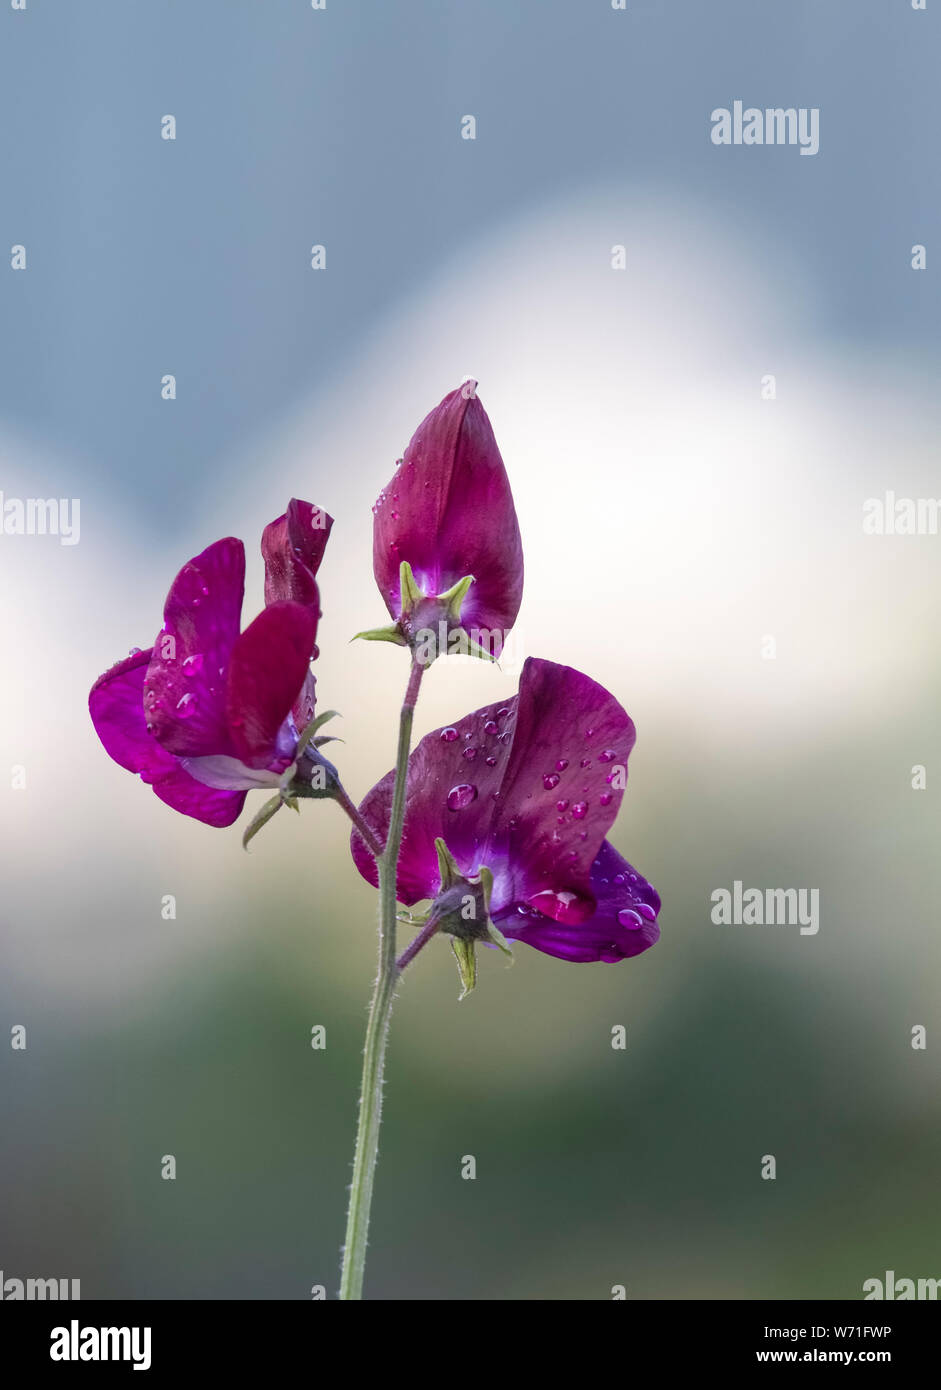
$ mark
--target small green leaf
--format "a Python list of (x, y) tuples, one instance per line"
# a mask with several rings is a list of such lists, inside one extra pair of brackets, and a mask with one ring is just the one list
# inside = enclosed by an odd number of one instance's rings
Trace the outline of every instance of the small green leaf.
[(263, 826), (267, 824), (278, 811), (284, 803), (280, 793), (266, 802), (252, 820), (243, 834), (242, 840), (243, 848), (247, 850), (249, 843)]

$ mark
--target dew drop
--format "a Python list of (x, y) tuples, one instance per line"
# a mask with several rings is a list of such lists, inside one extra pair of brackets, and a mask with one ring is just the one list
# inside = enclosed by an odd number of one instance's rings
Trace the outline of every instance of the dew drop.
[(586, 730), (585, 738), (588, 739), (593, 738), (595, 731), (592, 727)]
[(636, 909), (641, 915), (649, 921), (656, 921), (656, 913), (652, 906), (644, 902), (641, 902), (636, 905)]
[(128, 651), (130, 656), (136, 655), (140, 653), (142, 649), (138, 647), (133, 647)]
[(463, 757), (469, 761), (475, 760), (477, 751), (473, 746), (468, 746), (463, 751)]
[(588, 768), (591, 764), (592, 759), (583, 759), (580, 763), (581, 768)]
[(186, 692), (177, 703), (176, 709), (182, 718), (190, 718), (196, 711), (198, 703), (194, 694), (190, 692)]
[(391, 519), (395, 521), (399, 519), (399, 512), (393, 509), (390, 513)]
[(580, 820), (584, 818), (587, 813), (588, 809), (587, 803), (583, 802), (576, 802), (572, 807), (572, 817)]
[(496, 762), (496, 758), (489, 756), (485, 760), (487, 766), (495, 766)]
[(612, 795), (609, 793), (602, 793), (599, 798), (599, 801), (602, 806), (606, 806), (610, 804), (612, 800)]
[(497, 710), (497, 714), (498, 718), (505, 717), (510, 714), (510, 710), (508, 707), (504, 707)]
[(475, 800), (478, 794), (476, 786), (469, 784), (459, 784), (451, 789), (447, 796), (447, 806), (452, 811), (457, 811), (465, 808)]
[(598, 756), (598, 761), (604, 763), (608, 763), (613, 762), (617, 755), (615, 751), (611, 749), (604, 749)]
[(643, 925), (643, 919), (638, 912), (633, 909), (623, 909), (618, 912), (617, 917), (618, 922), (621, 926), (631, 930), (639, 930)]
[(570, 802), (566, 799), (562, 799), (556, 803), (556, 807), (559, 812), (563, 812), (567, 810)]
[(619, 873), (614, 876), (614, 880), (613, 880), (616, 885), (623, 885), (626, 881), (626, 877), (623, 873)]
[(458, 731), (452, 727), (443, 729), (440, 735), (440, 740), (449, 743), (456, 741), (458, 737)]
[(544, 788), (547, 790), (551, 790), (559, 784), (560, 779), (557, 773), (544, 774), (542, 779)]
[(565, 771), (569, 765), (569, 760), (564, 758), (557, 760), (556, 769), (560, 772)]
[(491, 719), (484, 723), (484, 732), (491, 734), (495, 734), (499, 732), (499, 726), (495, 720)]
[(182, 669), (185, 675), (191, 677), (195, 676), (201, 671), (204, 659), (202, 654), (196, 653), (185, 658), (182, 664)]

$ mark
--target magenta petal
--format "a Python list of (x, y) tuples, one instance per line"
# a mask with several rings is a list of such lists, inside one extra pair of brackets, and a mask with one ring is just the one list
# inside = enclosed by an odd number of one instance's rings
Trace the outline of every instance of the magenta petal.
[(225, 717), (225, 673), (239, 630), (245, 567), (244, 547), (238, 539), (228, 538), (216, 542), (182, 568), (170, 589), (164, 612), (164, 628), (157, 637), (145, 682), (145, 706), (153, 734), (167, 751), (183, 757), (232, 752)]
[[(399, 901), (408, 905), (436, 895), (440, 886), (435, 837), (443, 837), (463, 873), (473, 875), (482, 861), (481, 850), (486, 843), (496, 798), (509, 757), (515, 699), (485, 707), (459, 720), (454, 726), (432, 732), (420, 741), (409, 758), (404, 832), (397, 879)], [(387, 834), (390, 815), (393, 779), (391, 771), (368, 793), (359, 810), (382, 843)], [(362, 875), (375, 885), (377, 881), (374, 860), (355, 831), (350, 839), (353, 858)]]
[(521, 678), (511, 753), (496, 805), (489, 846), (491, 864), (504, 866), (495, 911), (506, 902), (533, 902), (544, 914), (566, 924), (578, 923), (593, 911), (592, 865), (621, 804), (628, 758), (636, 737), (633, 722), (616, 699), (599, 684), (572, 668), (533, 658), (526, 660)]
[(90, 714), (97, 733), (108, 754), (124, 768), (140, 775), (163, 801), (181, 812), (213, 826), (222, 827), (232, 824), (241, 812), (245, 793), (215, 791), (198, 783), (181, 768), (176, 758), (164, 750), (147, 730), (143, 705), (145, 671), (151, 658), (151, 650), (135, 653), (113, 667), (95, 682), (89, 697)]
[(315, 580), (333, 524), (333, 519), (325, 511), (299, 499), (291, 499), (286, 513), (267, 526), (263, 533), (261, 547), (265, 565), (265, 603), (270, 604), (284, 600), (293, 600), (311, 608), (316, 617), (320, 617), (318, 588)]
[(226, 697), (228, 727), (235, 756), (253, 768), (268, 767), (278, 756), (290, 760), (294, 746), (279, 746), (279, 734), (308, 672), (317, 620), (309, 609), (296, 602), (282, 601), (268, 606), (240, 636), (234, 646), (229, 663)]
[(462, 606), (462, 626), (496, 634), (492, 648), (498, 656), (504, 635), (516, 620), (522, 595), (523, 561), (519, 529), (507, 474), (486, 412), (478, 399), (460, 387), (448, 394), (418, 427), (395, 474), (374, 507), (374, 575), (392, 618), (400, 616), (399, 575), (401, 561), (408, 561), (424, 594), (441, 594), (468, 574), (476, 578)]
[[(315, 577), (320, 565), (333, 524), (333, 518), (322, 509), (300, 499), (291, 499), (286, 513), (267, 526), (263, 534), (261, 547), (265, 565), (265, 602), (269, 605), (282, 600), (291, 600), (302, 603), (310, 609), (317, 621), (321, 615), (319, 591)], [(315, 678), (308, 670), (302, 688), (294, 703), (293, 712), (298, 731), (302, 731), (314, 716), (315, 704)], [(311, 653), (316, 656), (316, 621)]]
[(549, 955), (572, 962), (602, 961), (612, 963), (640, 954), (656, 942), (660, 933), (656, 918), (660, 908), (660, 898), (656, 891), (606, 840), (592, 868), (592, 889), (597, 899), (597, 908), (592, 916), (578, 925), (563, 925), (523, 904), (516, 908), (507, 907), (496, 921), (505, 936), (524, 942)]
[(205, 786), (194, 779), (178, 766), (175, 770), (153, 783), (153, 790), (164, 803), (182, 813), (217, 828), (224, 828), (233, 824), (241, 814), (247, 793), (243, 791), (218, 790)]

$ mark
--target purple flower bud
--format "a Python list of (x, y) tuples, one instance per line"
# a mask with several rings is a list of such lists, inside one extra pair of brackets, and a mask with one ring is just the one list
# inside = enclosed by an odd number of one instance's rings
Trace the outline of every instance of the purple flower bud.
[[(422, 595), (430, 599), (445, 594), (469, 575), (474, 581), (461, 603), (460, 626), (473, 637), (475, 631), (487, 635), (480, 644), (497, 657), (517, 616), (522, 596), (523, 560), (519, 529), (508, 478), (487, 414), (475, 393), (476, 383), (470, 382), (448, 394), (417, 428), (394, 475), (374, 506), (374, 573), (379, 590), (394, 621), (401, 622), (407, 605), (400, 590), (400, 566), (407, 561)], [(440, 616), (428, 605), (422, 620), (433, 628)]]

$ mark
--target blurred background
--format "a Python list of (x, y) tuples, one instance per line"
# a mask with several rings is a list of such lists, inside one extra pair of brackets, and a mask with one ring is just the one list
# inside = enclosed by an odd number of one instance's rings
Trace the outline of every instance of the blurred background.
[[(371, 504), (422, 416), (468, 374), (476, 377), (511, 476), (524, 540), (528, 582), (516, 639), (500, 671), (458, 657), (437, 664), (424, 686), (417, 735), (514, 691), (527, 653), (579, 666), (618, 694), (639, 729), (628, 791), (612, 840), (663, 894), (661, 943), (634, 962), (571, 967), (519, 945), (513, 970), (487, 953), (477, 992), (461, 1004), (451, 952), (439, 941), (408, 972), (393, 1017), (367, 1296), (416, 1299), (608, 1299), (617, 1283), (634, 1299), (860, 1297), (867, 1277), (939, 1277), (938, 852), (939, 536), (864, 536), (866, 498), (938, 496), (937, 103), (939, 13), (898, 0), (715, 0), (513, 0), (332, 0), (318, 12), (303, 0), (32, 1), (0, 15), (0, 249), (26, 246), (26, 271), (0, 267), (0, 487), (7, 497), (80, 498), (81, 542), (0, 534), (0, 1266), (6, 1277), (80, 1277), (83, 1298), (301, 1298), (337, 1290), (365, 1014), (375, 970), (374, 895), (348, 861), (344, 819), (328, 804), (279, 818), (243, 853), (238, 828), (218, 832), (176, 815), (103, 754), (87, 717), (87, 691), (101, 670), (156, 634), (169, 581), (186, 560), (223, 534), (244, 537), (250, 556), (245, 622), (262, 606), (259, 534), (296, 494), (337, 518), (323, 569), (318, 698), (344, 715), (336, 762), (356, 798), (390, 767), (405, 667), (401, 650), (348, 639), (385, 618), (370, 572)], [(711, 145), (711, 110), (745, 104), (820, 108), (820, 151)], [(820, 930), (713, 925), (711, 893), (733, 884), (820, 889)], [(25, 1052), (1, 1041), (25, 1026)]]

